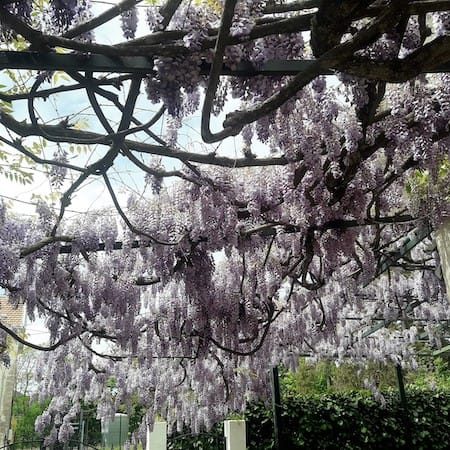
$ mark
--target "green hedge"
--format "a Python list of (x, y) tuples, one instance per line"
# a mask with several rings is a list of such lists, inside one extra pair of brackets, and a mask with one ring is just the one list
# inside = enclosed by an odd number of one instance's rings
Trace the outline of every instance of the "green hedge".
[[(422, 392), (408, 392), (408, 414), (406, 418), (396, 393), (385, 395), (385, 405), (359, 393), (349, 394), (337, 394), (318, 397), (291, 397), (283, 399), (282, 414), (283, 425), (282, 430), (283, 449), (356, 449), (448, 449), (450, 444), (450, 393)], [(267, 450), (274, 449), (272, 411), (263, 404), (253, 404), (246, 411), (248, 450)]]
[[(405, 418), (397, 393), (384, 395), (386, 402), (383, 404), (362, 393), (331, 394), (318, 397), (292, 396), (283, 399), (282, 412), (283, 427), (282, 432), (283, 445), (280, 450), (295, 450), (299, 449), (318, 450), (396, 449), (419, 450), (437, 450), (450, 448), (450, 392), (408, 391), (408, 414)], [(249, 405), (246, 413), (248, 450), (274, 450), (272, 411), (270, 407), (261, 403)], [(224, 448), (219, 442), (223, 432), (222, 424), (217, 424), (211, 432), (197, 436), (185, 435), (171, 442), (168, 448), (179, 450), (216, 450)]]

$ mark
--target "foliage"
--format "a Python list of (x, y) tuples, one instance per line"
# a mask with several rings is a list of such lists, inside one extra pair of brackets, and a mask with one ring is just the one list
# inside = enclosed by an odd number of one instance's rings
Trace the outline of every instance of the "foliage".
[(49, 401), (45, 402), (33, 401), (28, 395), (17, 394), (14, 399), (12, 414), (12, 427), (14, 434), (14, 439), (16, 442), (35, 441), (39, 441), (42, 436), (35, 431), (35, 422), (37, 417), (42, 414), (48, 405)]
[[(374, 386), (377, 390), (384, 391), (397, 388), (398, 381), (394, 364), (389, 364), (373, 361), (367, 361), (363, 363), (345, 362), (338, 364), (334, 361), (324, 360), (313, 363), (301, 357), (297, 368), (293, 371), (284, 370), (280, 378), (282, 385), (282, 392), (291, 395), (315, 395), (351, 392), (349, 391), (371, 392), (367, 384)], [(427, 358), (420, 359), (419, 365), (413, 370), (404, 369), (404, 374), (405, 383), (412, 388), (425, 389), (436, 389), (444, 391), (450, 391), (450, 377), (449, 360), (441, 357)]]
[[(97, 418), (96, 409), (96, 405), (92, 404), (84, 404), (81, 405), (83, 412), (83, 420), (85, 423), (84, 433), (85, 432), (84, 438), (84, 442), (91, 445), (95, 446), (102, 443), (101, 425), (101, 421)], [(81, 438), (78, 436), (72, 436), (75, 441)]]
[(213, 425), (212, 429), (207, 432), (196, 434), (192, 434), (189, 429), (187, 429), (180, 433), (175, 433), (170, 436), (168, 440), (168, 450), (216, 450), (223, 447), (223, 443), (224, 439), (223, 434), (223, 423)]
[[(384, 403), (375, 402), (372, 397), (364, 393), (328, 394), (321, 396), (287, 396), (282, 400), (282, 425), (281, 448), (294, 450), (309, 449), (337, 450), (345, 448), (349, 450), (408, 449), (426, 450), (431, 449), (446, 449), (450, 433), (450, 392), (422, 390), (407, 391), (408, 411), (405, 416), (397, 392), (384, 393)], [(250, 403), (245, 413), (247, 428), (247, 446), (249, 450), (274, 450), (273, 425), (273, 410), (264, 403)], [(212, 450), (218, 448), (214, 444), (224, 430), (218, 424), (207, 434), (196, 436), (185, 434), (183, 441), (171, 438), (171, 449), (189, 450), (197, 449)]]
[(411, 371), (407, 371), (405, 375), (405, 380), (408, 385), (420, 389), (427, 389), (431, 388), (440, 390), (446, 392), (450, 392), (450, 361), (441, 357), (437, 357), (432, 359), (428, 358), (422, 361), (417, 370)]
[[(395, 365), (391, 364), (384, 364), (379, 362), (369, 361), (364, 364), (358, 364), (347, 362), (337, 364), (333, 361), (327, 360), (320, 361), (316, 363), (311, 363), (302, 357), (295, 371), (285, 371), (281, 378), (283, 388), (282, 391), (289, 394), (312, 395), (316, 395), (336, 393), (343, 393), (351, 391), (363, 391), (370, 392), (367, 386), (368, 379), (377, 386), (377, 389), (384, 391), (390, 388), (395, 388), (397, 384)], [(417, 374), (417, 371), (406, 372), (410, 375)], [(409, 381), (414, 382), (411, 378)]]
[[(44, 436), (35, 430), (35, 421), (45, 410), (49, 406), (50, 400), (42, 402), (34, 401), (31, 397), (17, 393), (14, 399), (12, 414), (12, 428), (14, 432), (14, 441), (18, 443), (22, 442), (41, 441)], [(92, 405), (82, 405), (83, 411), (83, 419), (85, 422), (85, 431), (84, 442), (90, 444), (96, 444), (101, 443), (102, 439), (101, 434), (101, 423), (96, 417), (96, 408)], [(74, 436), (74, 440), (78, 440), (80, 436)]]
[(131, 405), (128, 407), (123, 406), (119, 407), (117, 412), (127, 414), (129, 418), (129, 433), (130, 435), (137, 431), (142, 422), (145, 415), (145, 407), (137, 402), (136, 398), (131, 401)]
[(7, 152), (0, 148), (0, 175), (4, 177), (6, 180), (24, 185), (31, 184), (33, 180), (33, 172), (29, 169), (24, 166), (23, 162), (23, 158), (14, 158)]
[[(446, 449), (450, 433), (450, 393), (412, 390), (407, 392), (408, 402), (408, 413), (405, 419), (397, 393), (385, 394), (385, 404), (376, 403), (371, 397), (360, 393), (330, 394), (320, 397), (288, 397), (283, 400), (282, 411), (284, 448), (297, 449), (380, 449), (384, 448), (397, 449), (405, 448), (424, 449)], [(262, 404), (250, 405), (246, 413), (246, 418), (248, 425), (248, 447), (252, 450), (267, 450), (273, 448), (273, 427), (271, 410)], [(407, 435), (407, 431), (411, 432), (411, 441)]]
[(449, 183), (450, 177), (450, 159), (446, 156), (431, 170), (427, 169), (423, 170), (417, 170), (412, 173), (405, 186), (406, 192), (410, 197), (412, 205), (418, 211), (430, 210), (430, 205), (426, 205), (430, 198), (441, 199), (441, 202), (448, 203), (450, 199)]

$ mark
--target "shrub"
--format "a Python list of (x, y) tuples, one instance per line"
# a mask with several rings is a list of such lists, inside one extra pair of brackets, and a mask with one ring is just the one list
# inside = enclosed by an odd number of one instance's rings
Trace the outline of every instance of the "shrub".
[[(385, 394), (385, 403), (376, 402), (370, 397), (360, 393), (334, 394), (317, 397), (288, 397), (283, 400), (282, 411), (281, 448), (298, 449), (366, 449), (440, 449), (447, 449), (450, 438), (450, 393), (423, 391), (409, 391), (408, 396), (408, 413), (405, 415), (397, 394)], [(263, 404), (251, 404), (246, 412), (248, 446), (249, 450), (266, 450), (274, 448), (272, 410)]]

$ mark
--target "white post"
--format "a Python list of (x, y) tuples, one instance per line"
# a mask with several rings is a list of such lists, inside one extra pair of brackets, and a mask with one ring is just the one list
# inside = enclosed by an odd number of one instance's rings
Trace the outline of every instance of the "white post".
[(147, 427), (147, 435), (146, 450), (167, 450), (167, 422), (155, 422), (153, 426), (153, 431), (152, 429), (151, 433)]
[(246, 450), (246, 431), (245, 420), (225, 420), (224, 423), (224, 434), (226, 442), (226, 450)]
[(447, 291), (447, 296), (450, 300), (450, 221), (446, 221), (437, 231), (436, 236), (436, 242), (440, 260), (441, 264), (441, 269)]

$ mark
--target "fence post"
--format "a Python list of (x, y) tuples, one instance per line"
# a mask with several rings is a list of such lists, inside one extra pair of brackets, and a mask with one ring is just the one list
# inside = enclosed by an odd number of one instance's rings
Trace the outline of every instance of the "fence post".
[(281, 402), (278, 367), (273, 367), (271, 373), (272, 402), (273, 410), (274, 436), (276, 450), (284, 450), (282, 430)]
[(157, 421), (159, 422), (154, 422), (153, 426), (153, 430), (150, 432), (149, 428), (147, 428), (146, 450), (167, 450), (167, 423), (162, 421)]
[(246, 427), (245, 420), (225, 420), (224, 423), (224, 433), (226, 444), (226, 450), (246, 450)]
[(412, 433), (411, 435), (412, 430), (408, 412), (408, 408), (405, 388), (402, 368), (400, 364), (397, 364), (396, 367), (397, 378), (399, 390), (400, 397), (403, 413), (403, 419), (405, 430), (405, 448), (408, 449), (412, 448)]
[(84, 412), (82, 408), (81, 408), (80, 412), (79, 423), (79, 442), (78, 449), (80, 450), (84, 450), (84, 446), (83, 448), (84, 442)]

